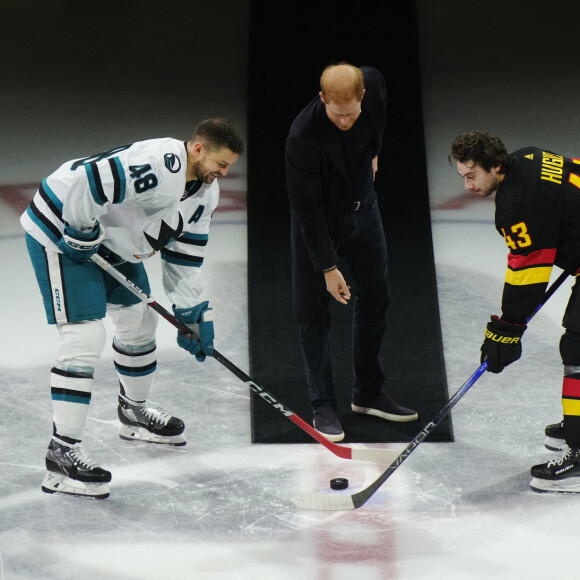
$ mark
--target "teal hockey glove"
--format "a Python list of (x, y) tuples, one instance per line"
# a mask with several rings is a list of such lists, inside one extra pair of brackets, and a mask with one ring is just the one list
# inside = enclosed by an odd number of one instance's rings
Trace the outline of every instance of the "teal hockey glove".
[(93, 229), (87, 232), (82, 232), (73, 228), (69, 225), (65, 224), (63, 237), (59, 240), (57, 246), (61, 252), (69, 258), (78, 263), (84, 263), (90, 260), (91, 256), (97, 252), (101, 243), (105, 236), (105, 231), (97, 221)]
[(208, 301), (205, 301), (192, 308), (178, 309), (173, 306), (173, 310), (176, 317), (179, 321), (187, 325), (192, 330), (192, 335), (186, 335), (178, 332), (177, 339), (178, 345), (194, 355), (198, 361), (203, 362), (207, 355), (212, 357), (213, 353), (214, 327), (212, 320), (206, 320), (206, 315), (210, 310)]

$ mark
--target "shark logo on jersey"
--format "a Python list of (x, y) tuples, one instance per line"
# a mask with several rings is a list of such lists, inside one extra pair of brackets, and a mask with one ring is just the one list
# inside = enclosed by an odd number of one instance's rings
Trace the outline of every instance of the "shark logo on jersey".
[(178, 173), (181, 168), (181, 162), (179, 157), (173, 153), (166, 153), (164, 156), (164, 160), (166, 168), (172, 173)]
[(158, 236), (159, 237), (155, 238), (146, 232), (143, 233), (149, 244), (153, 249), (155, 251), (159, 251), (173, 240), (177, 239), (181, 234), (183, 230), (183, 219), (180, 213), (179, 216), (179, 222), (176, 229), (171, 228), (164, 220), (161, 220)]

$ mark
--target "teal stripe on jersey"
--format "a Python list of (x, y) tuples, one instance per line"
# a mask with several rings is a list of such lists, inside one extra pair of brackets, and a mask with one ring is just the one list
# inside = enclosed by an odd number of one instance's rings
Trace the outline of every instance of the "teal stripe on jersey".
[(109, 161), (115, 184), (115, 191), (113, 203), (121, 203), (125, 200), (126, 186), (126, 181), (124, 169), (119, 157), (114, 157)]
[(47, 183), (47, 179), (42, 180), (42, 185), (46, 194), (54, 204), (57, 209), (62, 213), (63, 207), (63, 203), (50, 188)]
[(102, 185), (97, 165), (94, 163), (89, 163), (83, 165), (87, 174), (87, 178), (92, 196), (95, 202), (100, 205), (104, 205), (108, 201), (102, 189)]
[(209, 236), (207, 234), (203, 234), (185, 233), (176, 240), (183, 243), (187, 243), (193, 245), (203, 246), (207, 245)]

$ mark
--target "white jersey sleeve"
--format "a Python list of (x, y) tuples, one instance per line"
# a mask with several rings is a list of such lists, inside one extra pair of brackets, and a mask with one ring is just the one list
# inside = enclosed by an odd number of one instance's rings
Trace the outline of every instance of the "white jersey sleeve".
[(193, 306), (199, 303), (202, 290), (201, 266), (203, 265), (209, 238), (209, 231), (212, 215), (219, 202), (219, 186), (217, 178), (212, 184), (203, 184), (200, 189), (190, 196), (186, 195), (180, 204), (180, 212), (184, 222), (182, 234), (175, 240), (168, 244), (161, 252), (163, 267), (163, 282), (165, 291), (169, 299), (178, 308), (185, 308)]
[(219, 187), (217, 179), (210, 184), (195, 182), (186, 185), (187, 157), (186, 143), (173, 139), (165, 138), (138, 142), (96, 155), (67, 162), (42, 182), (29, 207), (21, 216), (21, 222), (25, 230), (40, 243), (58, 252), (57, 245), (63, 234), (65, 223), (79, 230), (91, 230), (97, 220), (104, 226), (106, 234), (103, 246), (123, 261), (139, 262), (161, 251), (164, 288), (169, 299), (180, 309), (198, 304), (202, 292), (201, 267), (205, 257), (211, 219), (219, 199)]
[(65, 224), (82, 231), (92, 229), (97, 220), (105, 227), (106, 235), (103, 244), (123, 260), (137, 262), (152, 255), (181, 234), (183, 221), (178, 207), (185, 188), (187, 164), (187, 153), (185, 143), (171, 138), (164, 138), (138, 142), (98, 154), (65, 163), (42, 182), (29, 207), (20, 218), (25, 230), (44, 246), (56, 246), (62, 236)]

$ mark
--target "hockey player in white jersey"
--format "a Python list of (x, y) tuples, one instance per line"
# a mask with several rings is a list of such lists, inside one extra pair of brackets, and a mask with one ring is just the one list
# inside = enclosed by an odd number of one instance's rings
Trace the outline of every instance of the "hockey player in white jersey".
[(44, 303), (48, 323), (58, 327), (59, 340), (50, 382), (53, 408), (53, 433), (45, 460), (47, 472), (41, 488), (48, 493), (64, 493), (101, 499), (108, 496), (111, 473), (95, 464), (81, 443), (92, 390), (94, 369), (105, 343), (104, 316), (110, 314), (114, 328), (114, 363), (120, 386), (118, 411), (121, 438), (173, 445), (185, 445), (184, 423), (148, 399), (155, 377), (157, 314), (100, 269), (90, 258), (97, 251), (146, 292), (150, 289), (143, 261), (160, 251), (162, 260), (164, 288), (178, 319), (195, 329), (198, 338), (178, 334), (177, 343), (201, 361), (213, 353), (214, 324), (206, 318), (209, 302), (199, 302), (202, 289), (201, 272), (212, 214), (218, 203), (219, 189), (216, 177), (224, 176), (243, 152), (243, 143), (234, 126), (223, 118), (203, 120), (187, 143), (173, 138), (153, 139), (119, 147), (95, 155), (66, 162), (43, 181), (20, 221), (26, 232), (26, 242)]

